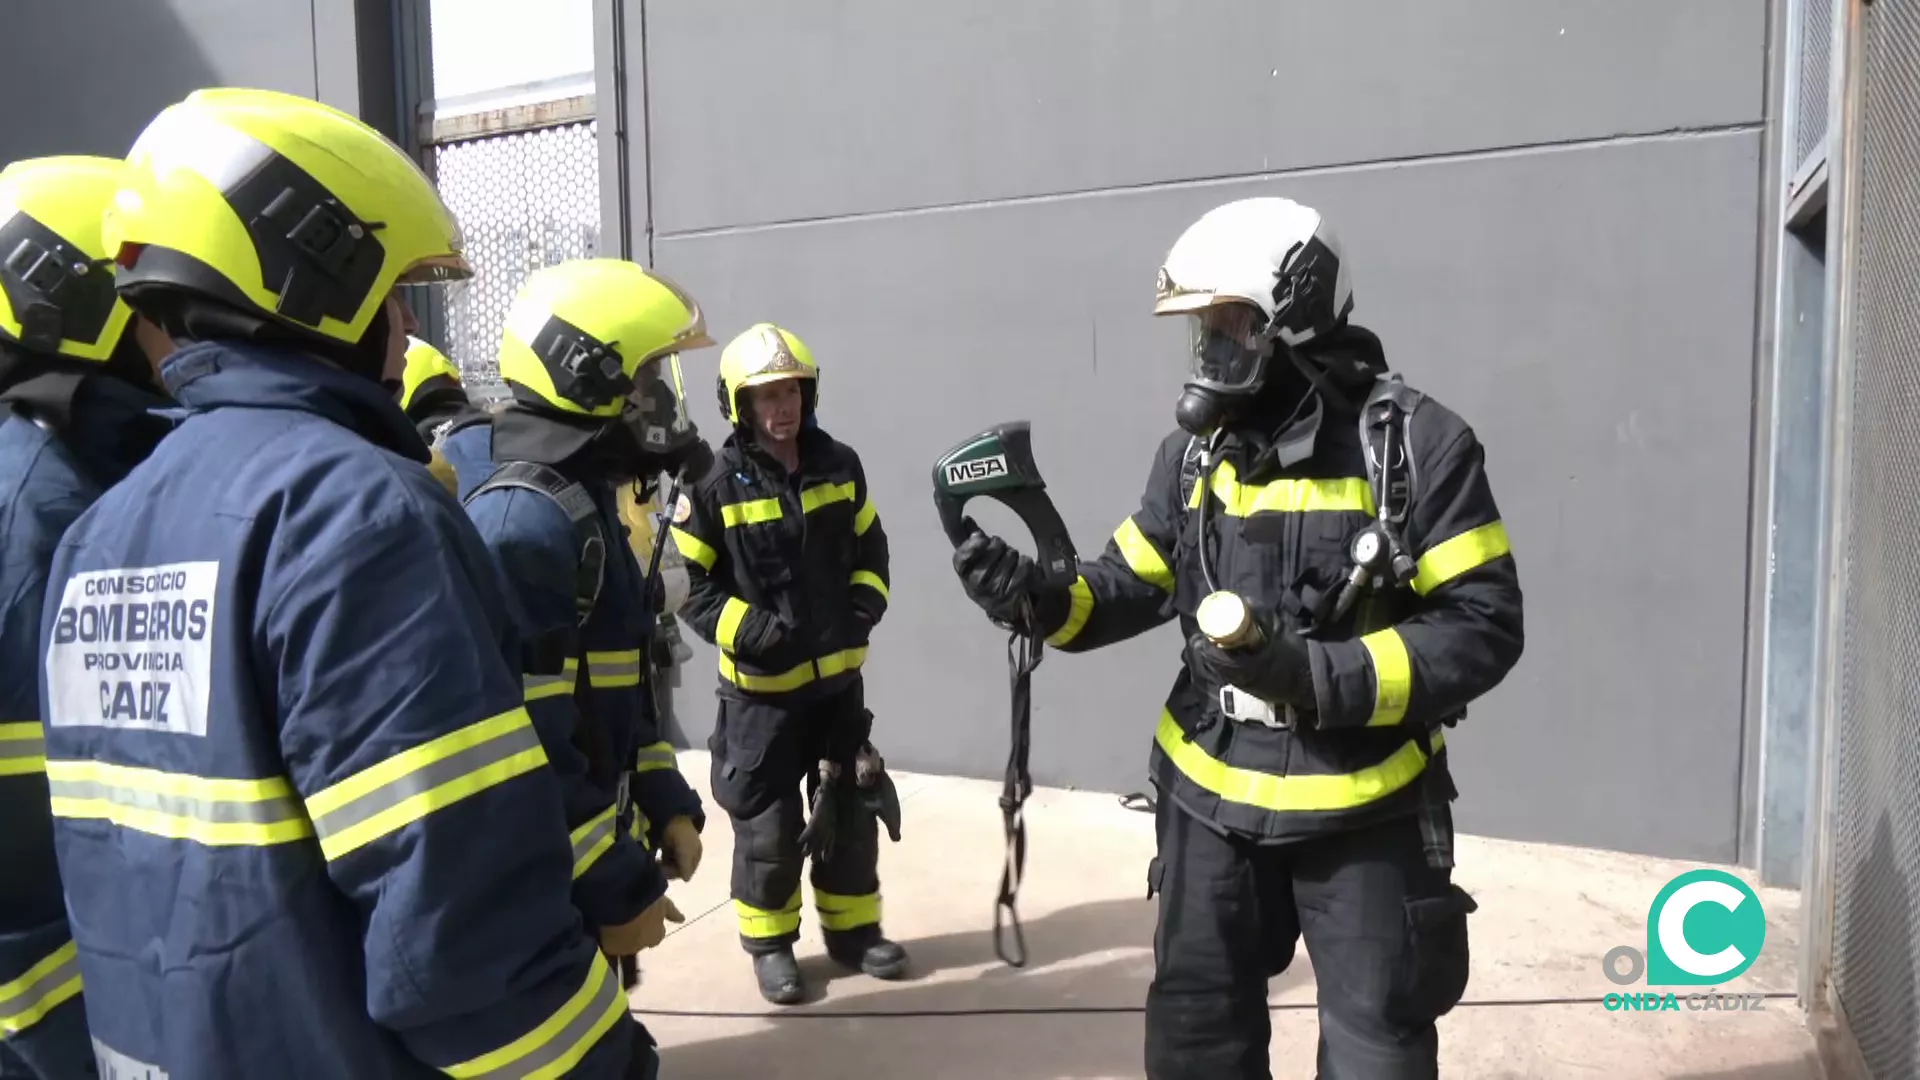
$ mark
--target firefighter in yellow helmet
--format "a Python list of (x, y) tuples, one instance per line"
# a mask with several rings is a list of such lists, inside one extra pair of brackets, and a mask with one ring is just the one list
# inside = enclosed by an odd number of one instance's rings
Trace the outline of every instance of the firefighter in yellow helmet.
[[(455, 501), (427, 472), (428, 451), (394, 398), (412, 320), (395, 287), (468, 276), (459, 227), (408, 155), (360, 121), (314, 101), (266, 90), (201, 90), (161, 113), (137, 139), (102, 231), (122, 299), (181, 343), (160, 374), (186, 416), (152, 455), (76, 520), (54, 559), (47, 590), (45, 768), (94, 1045), (102, 1074), (200, 1076), (625, 1075), (640, 1049), (616, 976), (571, 906), (573, 858), (559, 786), (506, 653), (515, 640), (496, 568)], [(105, 655), (137, 659), (133, 670), (99, 665)]]
[(114, 293), (112, 262), (100, 239), (100, 217), (121, 181), (123, 161), (90, 157), (52, 157), (15, 162), (0, 171), (0, 822), (0, 1014), (0, 1076), (52, 1080), (93, 1074), (93, 1055), (81, 992), (80, 968), (63, 904), (42, 742), (40, 639), (42, 606), (49, 567), (63, 532), (88, 505), (150, 453), (170, 425), (153, 411), (167, 404), (158, 387), (157, 363), (172, 347), (153, 325), (130, 311)]
[(539, 269), (528, 277), (506, 317), (499, 366), (512, 398), (489, 425), (458, 433), (447, 444), (463, 455), (468, 441), (489, 437), (494, 472), (465, 497), (468, 513), (497, 559), (522, 622), (528, 707), (543, 729), (571, 737), (568, 758), (555, 764), (567, 781), (567, 824), (576, 837), (575, 901), (609, 954), (625, 959), (663, 934), (663, 920), (680, 918), (666, 894), (668, 878), (690, 879), (701, 861), (704, 812), (699, 796), (683, 778), (654, 706), (647, 660), (661, 598), (627, 545), (616, 493), (621, 486), (663, 473), (699, 475), (713, 456), (685, 414), (678, 353), (711, 345), (699, 304), (670, 279), (624, 259), (583, 259)]
[(689, 597), (681, 612), (696, 633), (721, 649), (718, 721), (711, 741), (713, 798), (730, 814), (736, 835), (731, 889), (743, 948), (751, 955), (761, 994), (773, 1003), (797, 1003), (806, 993), (792, 949), (800, 934), (802, 858), (810, 855), (814, 903), (830, 957), (884, 980), (906, 975), (907, 952), (882, 934), (878, 873), (878, 819), (898, 841), (898, 801), (870, 739), (873, 717), (865, 706), (861, 671), (871, 633), (889, 604), (889, 549), (858, 454), (829, 435), (817, 423), (818, 369), (810, 349), (791, 331), (763, 322), (736, 337), (724, 350), (718, 384), (722, 414), (735, 425), (714, 470), (674, 507), (673, 536), (689, 567)]
[(445, 441), (454, 431), (487, 421), (488, 415), (468, 400), (457, 365), (435, 346), (416, 336), (409, 336), (399, 398), (400, 404), (428, 446), (431, 456), (428, 469), (449, 491), (460, 494), (459, 474), (464, 467), (471, 478), (469, 486), (483, 479), (488, 465), (484, 460), (453, 460), (445, 453)]

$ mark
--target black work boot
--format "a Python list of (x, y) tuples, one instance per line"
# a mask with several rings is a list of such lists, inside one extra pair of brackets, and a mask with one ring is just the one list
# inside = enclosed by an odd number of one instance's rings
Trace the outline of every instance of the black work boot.
[(805, 988), (793, 950), (789, 947), (777, 951), (753, 955), (753, 967), (761, 994), (769, 1003), (786, 1005), (800, 1003), (805, 995)]
[(845, 967), (854, 968), (878, 979), (893, 980), (901, 978), (907, 973), (910, 958), (903, 947), (885, 938), (876, 924), (851, 930), (824, 933), (829, 957)]

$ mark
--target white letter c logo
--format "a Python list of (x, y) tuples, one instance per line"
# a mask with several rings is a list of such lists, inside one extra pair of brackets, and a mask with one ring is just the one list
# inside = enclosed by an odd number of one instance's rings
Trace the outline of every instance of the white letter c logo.
[(1709, 956), (1693, 949), (1686, 939), (1684, 928), (1685, 919), (1692, 909), (1704, 903), (1714, 903), (1730, 911), (1737, 910), (1747, 897), (1744, 892), (1723, 881), (1697, 880), (1677, 889), (1663, 906), (1658, 917), (1657, 932), (1661, 949), (1676, 967), (1696, 977), (1711, 978), (1729, 973), (1747, 960), (1732, 944)]

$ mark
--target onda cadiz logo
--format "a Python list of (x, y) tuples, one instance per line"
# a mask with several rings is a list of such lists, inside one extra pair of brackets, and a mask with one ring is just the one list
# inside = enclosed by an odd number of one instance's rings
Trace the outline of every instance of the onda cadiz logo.
[(1004, 454), (975, 460), (956, 462), (946, 467), (946, 481), (949, 486), (958, 486), (978, 482), (1008, 474), (1008, 467)]
[[(1648, 915), (1646, 953), (1625, 944), (1608, 951), (1601, 964), (1606, 975), (1614, 984), (1630, 986), (1644, 978), (1648, 986), (1704, 986), (1722, 984), (1741, 975), (1758, 959), (1766, 939), (1766, 919), (1758, 894), (1741, 879), (1720, 870), (1704, 869), (1684, 873), (1668, 882), (1655, 897)], [(1678, 1010), (1681, 1006), (1675, 993), (1607, 994), (1605, 1004), (1609, 1010)], [(1688, 994), (1688, 1009), (1761, 1009), (1761, 994)]]

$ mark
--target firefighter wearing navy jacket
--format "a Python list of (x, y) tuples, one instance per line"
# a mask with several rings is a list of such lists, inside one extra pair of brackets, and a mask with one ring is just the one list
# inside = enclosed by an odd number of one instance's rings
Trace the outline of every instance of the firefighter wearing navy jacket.
[[(689, 568), (689, 595), (681, 616), (720, 651), (719, 718), (711, 740), (713, 797), (729, 813), (736, 833), (731, 890), (744, 949), (751, 955), (761, 994), (779, 1005), (798, 1002), (805, 992), (792, 950), (800, 931), (802, 857), (811, 854), (814, 902), (830, 957), (885, 980), (905, 976), (906, 951), (881, 935), (877, 817), (898, 840), (898, 805), (870, 739), (873, 717), (865, 705), (861, 670), (870, 635), (888, 605), (889, 548), (857, 453), (822, 430), (816, 422), (818, 368), (807, 346), (788, 330), (763, 323), (746, 330), (724, 349), (718, 386), (722, 413), (735, 427), (707, 478), (674, 505), (672, 535)], [(804, 778), (812, 814), (804, 816), (799, 786)]]
[(576, 901), (616, 956), (635, 952), (627, 938), (663, 905), (669, 919), (679, 916), (665, 896), (669, 876), (688, 881), (701, 861), (702, 802), (678, 770), (675, 753), (659, 728), (645, 672), (658, 606), (628, 544), (618, 509), (618, 487), (638, 477), (679, 470), (704, 471), (712, 456), (684, 411), (678, 353), (711, 345), (698, 304), (673, 282), (628, 260), (587, 258), (537, 270), (526, 280), (506, 319), (499, 364), (513, 399), (490, 424), (494, 472), (466, 496), (468, 513), (500, 566), (530, 647), (524, 675), (528, 708), (562, 746), (556, 766), (568, 778), (567, 821), (575, 840)]
[(409, 336), (399, 398), (401, 407), (429, 448), (431, 458), (428, 469), (449, 491), (459, 495), (458, 464), (448, 457), (444, 449), (444, 440), (453, 430), (470, 424), (487, 422), (487, 414), (473, 405), (466, 395), (457, 366), (436, 347), (420, 338)]
[(1148, 886), (1161, 897), (1155, 972), (1147, 1000), (1146, 1070), (1154, 1079), (1268, 1077), (1267, 979), (1287, 968), (1303, 935), (1318, 979), (1321, 1076), (1434, 1077), (1437, 1020), (1460, 1000), (1468, 978), (1467, 916), (1476, 905), (1451, 879), (1453, 845), (1445, 729), (1517, 664), (1523, 645), (1521, 590), (1478, 440), (1461, 417), (1387, 374), (1379, 339), (1351, 322), (1351, 267), (1320, 214), (1283, 198), (1229, 203), (1203, 216), (1177, 240), (1160, 272), (1156, 314), (1190, 316), (1194, 358), (1173, 433), (1155, 451), (1141, 503), (1070, 588), (1042, 589), (1032, 560), (978, 531), (957, 549), (953, 562), (971, 598), (1009, 624), (1025, 601), (1054, 649), (1083, 653), (1178, 619), (1187, 644), (1150, 753), (1159, 843)]
[(427, 450), (392, 396), (412, 318), (394, 287), (469, 276), (458, 227), (428, 180), (402, 151), (354, 118), (306, 99), (259, 90), (208, 90), (166, 109), (135, 141), (125, 179), (102, 223), (105, 250), (118, 256), (118, 294), (183, 346), (162, 364), (163, 383), (187, 414), (156, 451), (77, 519), (57, 549), (43, 612), (45, 767), (96, 1057), (104, 1075), (198, 1077), (634, 1076), (648, 1059), (615, 973), (570, 903), (574, 861), (557, 781), (526, 708), (511, 620), (489, 556), (451, 496), (426, 472)]
[(94, 1075), (94, 1056), (85, 1019), (79, 962), (68, 926), (56, 856), (42, 741), (40, 627), (48, 570), (61, 535), (82, 511), (151, 452), (169, 425), (152, 411), (168, 404), (158, 388), (157, 361), (172, 349), (164, 334), (117, 299), (100, 235), (100, 218), (120, 183), (123, 161), (88, 157), (56, 157), (15, 162), (0, 176), (0, 397), (0, 822), (0, 1025), (0, 1077), (53, 1080)]

